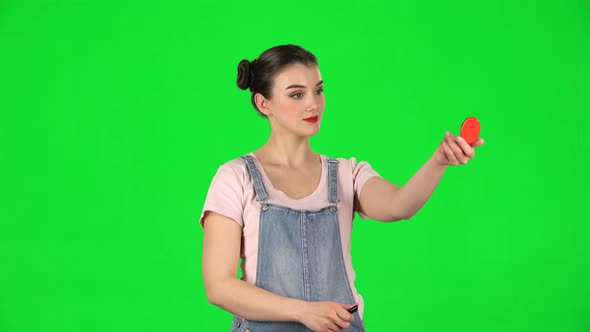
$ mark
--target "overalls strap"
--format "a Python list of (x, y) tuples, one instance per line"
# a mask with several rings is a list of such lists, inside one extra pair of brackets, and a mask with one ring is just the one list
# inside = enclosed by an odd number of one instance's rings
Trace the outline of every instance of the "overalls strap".
[(266, 191), (259, 171), (252, 156), (246, 155), (241, 157), (245, 162), (247, 166), (249, 172), (252, 178), (254, 183), (254, 187), (257, 199), (262, 202), (266, 202), (268, 195)]

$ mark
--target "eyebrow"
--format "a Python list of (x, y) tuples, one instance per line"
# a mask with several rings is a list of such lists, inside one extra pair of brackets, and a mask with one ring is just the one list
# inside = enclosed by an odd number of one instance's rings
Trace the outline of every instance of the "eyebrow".
[[(303, 85), (292, 85), (288, 86), (285, 90), (287, 90), (293, 88), (305, 88), (305, 86)], [(322, 80), (320, 81), (316, 84), (316, 86), (320, 85), (325, 82)]]

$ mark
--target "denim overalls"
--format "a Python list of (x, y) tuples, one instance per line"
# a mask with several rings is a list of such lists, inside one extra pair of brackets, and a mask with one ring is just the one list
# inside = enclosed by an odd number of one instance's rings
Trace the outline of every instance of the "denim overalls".
[[(337, 169), (338, 163), (337, 159), (328, 158), (328, 201), (326, 207), (316, 211), (298, 210), (267, 203), (268, 196), (263, 184), (260, 173), (256, 166), (252, 156), (247, 155), (240, 157), (246, 164), (253, 181), (256, 195), (256, 200), (260, 202), (259, 239), (256, 286), (282, 296), (308, 301), (330, 301), (354, 305), (355, 301), (344, 265), (339, 227), (337, 200)], [(305, 325), (295, 322), (250, 321), (234, 315), (231, 332), (305, 332), (310, 331)], [(357, 332), (366, 331), (357, 310), (354, 314), (354, 321), (346, 331)]]

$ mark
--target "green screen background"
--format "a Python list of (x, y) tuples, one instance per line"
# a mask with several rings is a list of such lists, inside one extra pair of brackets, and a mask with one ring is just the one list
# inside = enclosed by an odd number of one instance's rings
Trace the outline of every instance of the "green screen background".
[(252, 60), (268, 47), (288, 43), (300, 44), (317, 55), (325, 84), (326, 108), (320, 134), (312, 138), (312, 148), (325, 155), (366, 160), (385, 178), (402, 186), (432, 154), (447, 129), (456, 135), (465, 116), (478, 116), (486, 142), (466, 166), (449, 167), (433, 197), (413, 219), (389, 224), (356, 218), (352, 249), (357, 288), (366, 301), (365, 320), (368, 331), (590, 331), (590, 261), (588, 197), (589, 171), (590, 4), (584, 0), (504, 1), (229, 2), (197, 1), (5, 1), (0, 2), (0, 210), (0, 331), (228, 331), (231, 315), (207, 303), (201, 276), (202, 228), (197, 224), (210, 181), (220, 164), (261, 147), (269, 135), (269, 126), (251, 107), (248, 93), (235, 85), (237, 63), (244, 58)]

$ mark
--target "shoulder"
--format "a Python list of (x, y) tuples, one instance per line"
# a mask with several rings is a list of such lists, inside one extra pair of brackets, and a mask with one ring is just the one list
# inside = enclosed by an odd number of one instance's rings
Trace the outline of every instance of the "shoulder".
[(226, 171), (231, 171), (237, 173), (242, 173), (245, 171), (247, 171), (245, 163), (242, 157), (238, 157), (225, 162), (219, 166), (219, 169), (222, 169)]
[(336, 160), (338, 163), (339, 171), (347, 171), (347, 170), (352, 172), (360, 167), (364, 166), (368, 166), (370, 167), (369, 163), (365, 161), (360, 161), (355, 157), (347, 157), (349, 158), (341, 157), (331, 157), (323, 155), (322, 155), (326, 160), (333, 159), (331, 160)]
[(247, 167), (241, 157), (238, 157), (225, 162), (219, 166), (215, 175), (214, 180), (215, 181), (229, 182), (242, 184), (247, 181), (248, 173)]
[(344, 176), (351, 180), (354, 183), (355, 189), (360, 190), (366, 181), (370, 178), (376, 176), (380, 176), (377, 171), (373, 169), (369, 162), (365, 161), (361, 161), (355, 157), (351, 157), (347, 158), (337, 157), (339, 158), (331, 158), (338, 161), (338, 171), (339, 175)]

